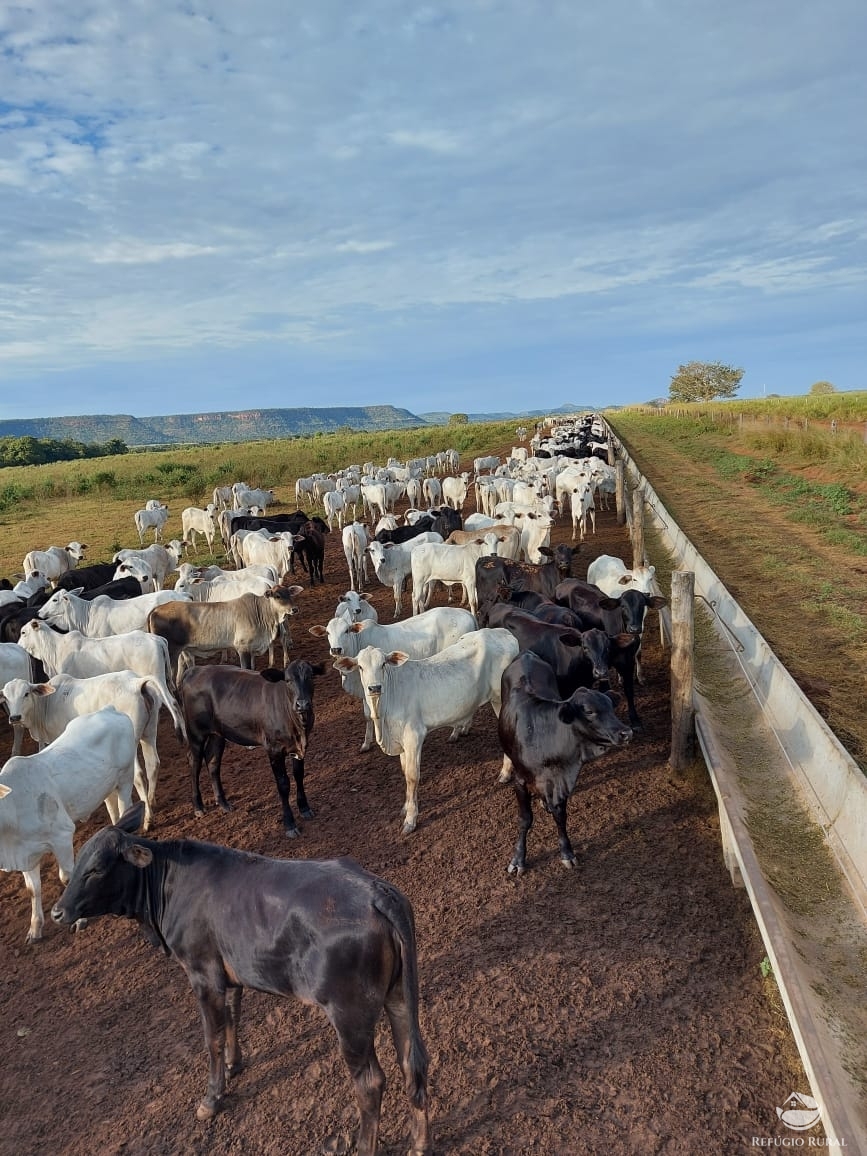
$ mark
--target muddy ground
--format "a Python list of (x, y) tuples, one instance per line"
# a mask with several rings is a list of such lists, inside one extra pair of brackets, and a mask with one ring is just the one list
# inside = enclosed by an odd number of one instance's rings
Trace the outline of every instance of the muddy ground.
[[(422, 1026), (431, 1057), (431, 1113), (438, 1154), (733, 1153), (753, 1148), (753, 1138), (786, 1135), (774, 1111), (792, 1091), (809, 1091), (773, 982), (759, 968), (765, 953), (745, 893), (734, 889), (722, 861), (715, 803), (704, 774), (673, 785), (666, 764), (670, 731), (667, 664), (654, 615), (649, 624), (638, 707), (645, 726), (628, 748), (586, 766), (568, 812), (580, 865), (572, 872), (560, 867), (551, 817), (539, 812), (529, 842), (529, 871), (519, 882), (505, 872), (517, 828), (513, 789), (495, 785), (501, 758), (492, 711), (484, 707), (464, 741), (448, 745), (446, 730), (429, 736), (423, 752), (419, 828), (407, 839), (400, 834), (404, 786), (398, 759), (359, 751), (364, 727), (359, 704), (345, 696), (333, 670), (316, 685), (316, 725), (307, 762), (308, 793), (316, 814), (295, 842), (283, 836), (273, 778), (261, 752), (229, 749), (223, 782), (236, 809), (193, 817), (185, 754), (164, 719), (156, 836), (200, 838), (281, 857), (351, 856), (404, 889), (415, 907), (422, 992)], [(242, 1039), (248, 1064), (214, 1122), (198, 1123), (194, 1111), (205, 1087), (206, 1063), (197, 1006), (181, 969), (146, 943), (132, 923), (105, 918), (76, 936), (47, 923), (44, 941), (25, 947), (30, 906), (20, 874), (0, 876), (0, 1154), (167, 1156), (205, 1153), (294, 1156), (343, 1150), (356, 1118), (351, 1087), (326, 1019), (316, 1009), (247, 992)], [(337, 534), (328, 539), (325, 586), (303, 593), (293, 627), (296, 655), (320, 660), (326, 647), (306, 630), (327, 620), (348, 580)], [(393, 1051), (383, 1021), (377, 1049), (390, 1083), (384, 1100), (381, 1151), (392, 1156), (405, 1151), (407, 1116)], [(576, 577), (599, 552), (631, 558), (629, 544), (613, 513), (601, 513), (597, 530), (575, 564)], [(42, 866), (46, 910), (62, 891), (52, 859)], [(391, 621), (391, 593), (372, 585), (381, 621)], [(104, 811), (80, 828), (76, 846), (104, 824)], [(0, 723), (0, 757), (7, 758), (11, 734)], [(561, 524), (555, 542), (571, 533)]]

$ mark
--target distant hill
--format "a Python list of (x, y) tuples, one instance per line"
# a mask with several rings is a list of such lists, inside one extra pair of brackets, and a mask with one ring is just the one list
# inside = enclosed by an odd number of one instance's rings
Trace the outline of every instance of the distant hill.
[[(499, 412), (467, 413), (468, 420), (472, 423), (478, 423), (536, 418), (552, 414), (566, 414), (588, 412), (592, 412), (597, 408), (590, 405), (577, 406), (571, 403), (565, 403), (559, 407), (551, 408), (527, 410), (518, 413), (512, 412)], [(437, 425), (447, 424), (452, 414), (445, 411), (430, 411), (418, 415), (425, 423)]]
[(118, 438), (131, 447), (197, 443), (238, 442), (304, 436), (347, 428), (355, 430), (381, 430), (420, 427), (429, 423), (406, 409), (384, 406), (272, 409), (253, 409), (237, 412), (186, 414), (140, 418), (129, 415), (99, 415), (0, 420), (0, 437), (29, 437), (58, 440), (69, 439), (87, 444), (100, 444)]

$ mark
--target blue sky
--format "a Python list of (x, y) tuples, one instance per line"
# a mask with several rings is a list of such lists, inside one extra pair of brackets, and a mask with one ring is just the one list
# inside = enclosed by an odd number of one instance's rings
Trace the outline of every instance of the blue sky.
[(805, 393), (818, 378), (844, 389), (867, 388), (867, 132), (867, 7), (862, 0), (627, 0), (592, 5), (575, 0), (458, 0), (446, 3), (243, 0), (40, 0), (40, 5), (0, 7), (0, 418), (89, 413), (159, 414), (279, 406), (397, 404), (415, 411), (518, 411), (570, 402), (600, 406), (664, 396), (677, 365), (697, 358), (745, 367), (741, 396)]

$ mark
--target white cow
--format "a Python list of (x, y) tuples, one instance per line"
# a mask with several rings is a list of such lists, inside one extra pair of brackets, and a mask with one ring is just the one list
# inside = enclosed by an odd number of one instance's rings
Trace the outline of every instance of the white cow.
[(433, 544), (422, 544), (412, 551), (411, 557), (412, 593), (412, 614), (417, 615), (427, 608), (431, 593), (431, 584), (437, 580), (447, 585), (462, 584), (471, 614), (475, 615), (477, 611), (477, 601), (475, 567), (478, 558), (496, 553), (498, 541), (496, 531), (488, 531), (463, 545)]
[(354, 590), (350, 590), (339, 597), (333, 616), (342, 616), (351, 622), (370, 620), (374, 622), (378, 621), (378, 613), (370, 601), (372, 595), (360, 593)]
[(426, 531), (403, 543), (396, 543), (371, 541), (367, 547), (377, 578), (384, 585), (392, 587), (395, 603), (394, 617), (398, 618), (402, 607), (402, 595), (405, 584), (411, 573), (411, 557), (414, 550), (424, 543), (443, 543), (442, 535), (431, 531)]
[(182, 545), (173, 540), (165, 546), (159, 543), (155, 543), (143, 549), (123, 549), (115, 554), (112, 560), (118, 565), (114, 578), (134, 576), (142, 582), (143, 589), (155, 592), (161, 589), (169, 572), (177, 567), (183, 552)]
[(260, 507), (263, 511), (270, 505), (274, 504), (276, 500), (273, 489), (250, 488), (242, 483), (235, 483), (232, 488), (233, 492), (233, 506), (237, 510), (243, 507), (253, 506)]
[(182, 539), (185, 545), (191, 546), (198, 553), (196, 534), (203, 534), (208, 544), (208, 551), (213, 553), (213, 543), (217, 532), (216, 517), (217, 508), (213, 503), (204, 508), (192, 507), (185, 508), (182, 512)]
[(464, 473), (457, 477), (445, 477), (442, 482), (442, 497), (446, 504), (457, 511), (461, 511), (466, 500), (469, 478), (469, 473)]
[(230, 543), (230, 553), (239, 568), (255, 565), (269, 565), (278, 572), (278, 578), (282, 579), (290, 570), (293, 548), (293, 535), (289, 531), (277, 533), (267, 530), (239, 530), (233, 534)]
[(630, 588), (648, 594), (652, 594), (655, 574), (655, 567), (651, 565), (634, 568), (628, 568), (620, 558), (608, 555), (601, 555), (590, 563), (587, 573), (587, 582), (595, 585), (610, 597), (617, 597)]
[(337, 520), (338, 528), (343, 529), (346, 505), (344, 495), (341, 490), (333, 490), (325, 493), (322, 498), (323, 506), (329, 530), (333, 530), (333, 519)]
[[(176, 582), (175, 591), (183, 590), (194, 602), (219, 602), (230, 601), (250, 592), (262, 596), (279, 580), (271, 567), (262, 567), (270, 572), (269, 576), (249, 572), (253, 568), (245, 568), (241, 571), (233, 572), (231, 576), (208, 579), (194, 577)], [(241, 574), (242, 578), (236, 578), (234, 574)]]
[(103, 638), (146, 629), (147, 617), (154, 607), (170, 601), (191, 601), (190, 594), (175, 589), (159, 591), (124, 600), (116, 600), (104, 595), (88, 600), (79, 597), (80, 587), (78, 593), (59, 588), (38, 611), (38, 618), (62, 629), (78, 631), (90, 638)]
[(79, 632), (71, 631), (65, 635), (54, 632), (49, 625), (36, 618), (22, 626), (19, 643), (30, 655), (41, 660), (49, 676), (65, 673), (77, 678), (87, 678), (107, 673), (128, 670), (143, 677), (151, 676), (158, 681), (166, 697), (173, 691), (174, 685), (169, 658), (169, 649), (164, 639), (142, 631), (135, 631), (113, 637), (97, 639), (87, 638)]
[[(319, 625), (309, 628), (309, 633), (316, 637), (327, 637), (332, 657), (346, 656), (354, 659), (364, 647), (374, 646), (387, 651), (398, 648), (412, 658), (425, 658), (437, 653), (456, 642), (466, 634), (477, 629), (476, 620), (472, 614), (459, 608), (437, 607), (405, 621), (383, 625), (373, 621), (352, 622), (342, 615), (335, 616), (326, 627)], [(362, 701), (366, 722), (365, 736), (361, 749), (362, 753), (370, 750), (374, 741), (374, 730), (358, 670), (341, 672), (343, 690)]]
[(87, 819), (103, 801), (113, 824), (131, 804), (137, 743), (133, 725), (126, 715), (109, 706), (95, 713), (74, 719), (54, 742), (36, 754), (11, 757), (0, 772), (0, 871), (22, 871), (31, 900), (31, 918), (27, 943), (41, 940), (44, 923), (41, 896), (40, 862), (46, 851), (52, 852), (57, 862), (61, 880), (67, 883), (74, 866), (73, 837), (76, 823)]
[(143, 546), (145, 532), (150, 529), (154, 529), (154, 542), (158, 542), (162, 535), (162, 531), (168, 519), (169, 513), (167, 506), (160, 504), (157, 508), (149, 509), (141, 509), (135, 512), (134, 520), (141, 544)]
[(215, 487), (212, 496), (212, 503), (217, 511), (230, 507), (233, 499), (232, 489), (230, 485)]
[(441, 504), (443, 498), (441, 481), (435, 477), (427, 477), (423, 480), (422, 489), (424, 499), (430, 508)]
[(177, 729), (184, 733), (183, 717), (171, 696), (167, 696), (161, 683), (150, 677), (141, 677), (129, 671), (120, 671), (83, 679), (58, 674), (45, 684), (31, 683), (28, 677), (7, 680), (0, 693), (12, 722), (28, 729), (32, 737), (42, 747), (58, 738), (72, 719), (112, 706), (129, 717), (143, 756), (144, 772), (136, 758), (134, 779), (137, 793), (145, 805), (144, 829), (150, 828), (160, 765), (156, 744), (160, 706), (168, 708)]
[(364, 523), (353, 521), (342, 528), (342, 544), (349, 571), (350, 585), (353, 591), (362, 589), (364, 584), (368, 581), (367, 554), (366, 550), (368, 543), (367, 529)]
[(73, 540), (65, 548), (51, 546), (44, 550), (35, 550), (27, 553), (23, 561), (23, 568), (25, 579), (39, 573), (52, 582), (77, 565), (83, 559), (87, 545)]
[(33, 595), (48, 587), (49, 581), (45, 575), (35, 572), (26, 579), (17, 581), (11, 590), (0, 590), (0, 606), (11, 604), (15, 602), (23, 603)]
[(450, 742), (468, 731), (476, 711), (488, 701), (499, 716), (502, 673), (519, 652), (518, 642), (510, 632), (502, 629), (483, 629), (466, 634), (455, 643), (429, 658), (414, 660), (401, 651), (385, 652), (375, 647), (364, 647), (355, 658), (339, 657), (333, 666), (342, 673), (358, 670), (378, 744), (386, 755), (399, 755), (406, 782), (403, 833), (408, 834), (416, 828), (418, 813), (418, 788), (422, 747), (428, 732), (446, 726), (452, 727)]
[[(13, 679), (22, 679), (29, 680), (31, 676), (30, 656), (18, 643), (0, 643), (0, 686)], [(13, 744), (12, 753), (16, 755), (20, 754), (23, 744), (24, 730), (21, 724), (10, 719), (13, 729)]]

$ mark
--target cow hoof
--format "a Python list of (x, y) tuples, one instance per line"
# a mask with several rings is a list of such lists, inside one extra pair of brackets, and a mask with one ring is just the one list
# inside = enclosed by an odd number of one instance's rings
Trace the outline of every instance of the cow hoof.
[(194, 815), (198, 818), (203, 817), (205, 812), (203, 807), (194, 807)]
[(575, 868), (576, 863), (574, 858), (561, 858), (560, 862), (563, 867), (570, 870)]
[(406, 836), (414, 832), (416, 828), (416, 823), (412, 822), (406, 821), (402, 828), (402, 835)]
[(221, 810), (225, 812), (230, 812), (234, 810), (233, 804), (226, 800), (219, 804)]
[(508, 866), (507, 870), (509, 874), (514, 874), (518, 877), (521, 877), (524, 873), (525, 869), (523, 865), (518, 864), (513, 861)]
[(207, 1101), (203, 1100), (196, 1109), (196, 1118), (201, 1121), (205, 1121), (213, 1119), (216, 1115), (219, 1109), (219, 1100), (215, 1104), (211, 1104)]
[(514, 780), (514, 775), (510, 772), (501, 772), (498, 777), (497, 783), (502, 785), (511, 784)]
[(80, 918), (71, 925), (71, 930), (75, 933), (82, 931), (88, 926), (88, 920), (85, 918)]
[(28, 945), (34, 944), (41, 941), (43, 937), (41, 933), (37, 934), (33, 933), (28, 933), (25, 942)]
[(303, 818), (308, 819), (314, 818), (315, 812), (310, 807), (301, 810), (301, 814)]
[(296, 827), (291, 828), (284, 828), (284, 832), (287, 838), (294, 839), (300, 837), (300, 830)]

